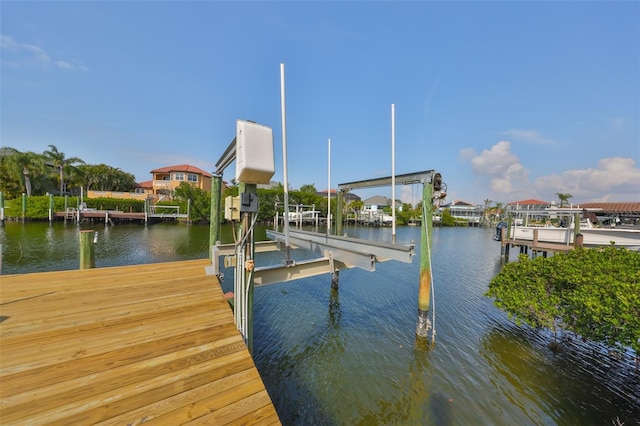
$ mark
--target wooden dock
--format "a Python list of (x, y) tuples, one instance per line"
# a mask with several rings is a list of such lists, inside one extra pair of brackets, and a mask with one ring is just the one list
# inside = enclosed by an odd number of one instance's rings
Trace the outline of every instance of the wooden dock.
[(206, 259), (120, 267), (0, 276), (0, 421), (1, 425), (76, 424), (111, 424), (134, 425), (148, 422), (177, 425), (190, 422), (221, 425), (232, 424), (281, 424), (276, 411), (241, 336), (234, 325), (233, 315), (216, 278), (205, 274)]

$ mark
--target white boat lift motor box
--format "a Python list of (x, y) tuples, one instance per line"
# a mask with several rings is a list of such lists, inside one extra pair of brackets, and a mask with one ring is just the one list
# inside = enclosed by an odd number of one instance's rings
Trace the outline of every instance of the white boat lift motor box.
[(237, 120), (236, 145), (236, 180), (240, 182), (252, 184), (268, 184), (275, 171), (273, 133), (271, 128), (254, 122), (243, 120)]

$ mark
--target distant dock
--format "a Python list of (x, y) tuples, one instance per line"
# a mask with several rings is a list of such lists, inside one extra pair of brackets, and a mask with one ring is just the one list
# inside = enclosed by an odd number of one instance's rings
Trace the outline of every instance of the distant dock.
[(45, 424), (115, 424), (132, 425), (152, 421), (164, 424), (203, 423), (220, 425), (233, 424), (280, 424), (278, 416), (240, 333), (236, 329), (232, 312), (216, 277), (206, 275), (207, 260), (197, 260), (117, 267), (2, 276), (0, 290), (0, 414), (2, 425)]
[(162, 206), (166, 209), (175, 208), (175, 210), (168, 210), (159, 212), (160, 208), (152, 209), (151, 212), (126, 212), (114, 210), (80, 209), (70, 208), (62, 212), (56, 212), (52, 215), (55, 218), (80, 222), (87, 220), (92, 221), (98, 221), (107, 223), (115, 221), (134, 221), (146, 223), (149, 221), (158, 221), (167, 219), (184, 220), (189, 221), (189, 214), (179, 213), (179, 208), (172, 206)]
[(505, 236), (507, 235), (507, 228), (501, 228), (501, 255), (507, 259), (509, 258), (510, 247), (519, 247), (519, 254), (527, 254), (531, 253), (534, 258), (540, 253), (545, 257), (550, 253), (567, 252), (573, 249), (577, 245), (578, 246), (582, 247), (582, 234), (576, 240), (576, 244), (543, 242), (539, 242), (538, 237), (538, 230), (534, 230), (533, 236), (533, 240), (519, 239), (509, 239)]

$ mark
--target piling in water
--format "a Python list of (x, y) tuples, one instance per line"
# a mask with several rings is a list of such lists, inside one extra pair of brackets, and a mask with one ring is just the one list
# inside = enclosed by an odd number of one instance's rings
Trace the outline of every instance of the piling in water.
[(431, 266), (430, 261), (433, 203), (433, 195), (432, 182), (425, 182), (423, 185), (422, 210), (421, 250), (420, 269), (418, 300), (418, 319), (416, 329), (416, 335), (420, 337), (427, 337), (430, 326), (430, 322), (428, 318), (428, 313), (430, 305), (431, 289)]
[(80, 269), (88, 269), (95, 268), (95, 259), (93, 238), (94, 236), (94, 231), (90, 230), (81, 230), (80, 233), (80, 263), (79, 265)]
[(221, 189), (222, 175), (215, 175), (212, 177), (211, 196), (210, 228), (209, 251), (209, 256), (211, 260), (212, 254), (211, 247), (216, 244), (220, 237), (220, 217), (221, 195)]

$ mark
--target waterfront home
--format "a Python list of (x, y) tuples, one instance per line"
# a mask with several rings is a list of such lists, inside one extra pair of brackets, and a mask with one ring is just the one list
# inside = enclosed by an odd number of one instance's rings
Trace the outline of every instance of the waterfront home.
[(469, 226), (477, 226), (479, 225), (484, 214), (483, 207), (459, 200), (456, 200), (451, 203), (443, 205), (440, 207), (439, 211), (443, 211), (448, 208), (450, 215), (455, 219), (459, 221), (467, 221)]
[(152, 177), (152, 194), (158, 197), (158, 199), (171, 199), (173, 192), (182, 182), (186, 182), (197, 188), (210, 192), (212, 175), (209, 173), (197, 167), (186, 164), (182, 164), (155, 169), (151, 171)]
[(152, 180), (138, 183), (135, 188), (134, 192), (97, 191), (91, 190), (87, 191), (87, 198), (97, 198), (101, 197), (125, 199), (139, 199), (141, 200), (150, 199), (154, 201), (165, 200), (172, 200), (173, 192), (182, 182), (187, 182), (193, 186), (208, 192), (211, 190), (211, 174), (197, 167), (186, 164), (157, 168), (150, 172), (152, 175)]

